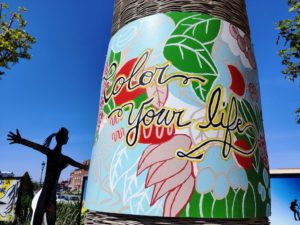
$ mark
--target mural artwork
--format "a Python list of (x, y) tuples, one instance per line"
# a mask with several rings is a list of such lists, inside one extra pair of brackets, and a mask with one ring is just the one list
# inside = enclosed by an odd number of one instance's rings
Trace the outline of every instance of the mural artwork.
[(300, 218), (300, 191), (299, 193), (300, 187), (300, 174), (289, 174), (287, 172), (279, 174), (271, 174), (271, 179), (272, 193), (271, 191), (272, 199), (272, 215), (270, 218), (270, 223), (273, 225), (294, 225), (299, 224)]
[(14, 222), (15, 220), (16, 207), (17, 205), (19, 191), (20, 185), (20, 179), (2, 178), (0, 178), (0, 222)]
[(127, 24), (112, 37), (104, 70), (98, 122), (88, 180), (86, 207), (91, 210), (106, 212), (168, 217), (221, 218), (262, 218), (270, 215), (269, 174), (268, 160), (262, 121), (259, 87), (255, 61), (252, 51), (249, 37), (236, 27), (215, 17), (197, 13), (170, 12), (146, 17)]

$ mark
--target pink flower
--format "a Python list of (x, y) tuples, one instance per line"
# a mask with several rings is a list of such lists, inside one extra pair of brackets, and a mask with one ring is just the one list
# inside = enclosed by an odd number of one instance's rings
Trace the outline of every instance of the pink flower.
[(103, 96), (100, 100), (100, 109), (103, 109), (103, 107), (105, 103)]
[(239, 38), (237, 37), (240, 36), (238, 29), (238, 28), (231, 24), (230, 23), (229, 29), (231, 36), (235, 39)]
[(110, 62), (106, 61), (104, 69), (104, 73), (103, 71), (104, 74), (103, 74), (105, 78), (109, 73), (109, 63)]
[(249, 35), (244, 35), (243, 40), (244, 38), (245, 48), (244, 52), (250, 51), (251, 49), (251, 42), (248, 36)]
[(195, 178), (193, 170), (193, 162), (176, 158), (176, 151), (179, 149), (189, 150), (192, 144), (190, 137), (186, 135), (176, 135), (171, 139), (161, 144), (154, 144), (149, 146), (143, 153), (139, 161), (137, 175), (140, 175), (144, 170), (148, 169), (148, 171), (145, 183), (145, 188), (152, 186), (154, 186), (154, 188), (150, 205), (154, 205), (160, 198), (166, 195), (163, 212), (163, 216), (169, 217), (173, 217), (177, 216), (189, 201), (193, 192), (195, 185)]
[(111, 82), (107, 81), (104, 83), (104, 87), (106, 94), (108, 94), (110, 83)]
[(244, 40), (244, 38), (241, 38), (243, 37), (239, 35), (237, 38), (237, 42), (239, 47), (242, 52), (245, 52), (246, 48), (246, 44)]
[(255, 58), (251, 50), (252, 49), (247, 49), (249, 50), (245, 52), (245, 55), (247, 59), (248, 59), (250, 64), (253, 69), (257, 69), (255, 68), (257, 67)]
[(239, 29), (233, 25), (230, 25), (229, 27), (229, 31), (232, 37), (236, 40), (237, 40), (237, 43), (240, 49), (248, 60), (250, 64), (253, 69), (256, 69), (256, 62), (253, 54), (251, 50), (251, 43), (249, 38), (247, 35), (241, 36), (239, 32)]
[(98, 114), (98, 119), (97, 130), (99, 130), (101, 125), (102, 119), (103, 121), (103, 115), (104, 117), (103, 112), (100, 108), (99, 116)]
[(263, 134), (260, 134), (258, 138), (258, 146), (260, 153), (261, 158), (266, 169), (269, 169), (268, 155), (266, 147), (266, 143), (265, 138)]

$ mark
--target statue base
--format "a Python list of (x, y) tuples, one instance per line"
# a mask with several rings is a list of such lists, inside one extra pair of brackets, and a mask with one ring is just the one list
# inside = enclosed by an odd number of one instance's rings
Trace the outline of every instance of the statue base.
[(166, 225), (170, 224), (175, 225), (185, 225), (189, 224), (190, 225), (194, 224), (213, 225), (270, 225), (268, 218), (258, 219), (202, 219), (190, 218), (192, 219), (184, 218), (169, 218), (155, 217), (143, 216), (129, 215), (109, 213), (98, 212), (88, 211), (85, 216), (84, 223), (86, 225), (100, 225), (104, 224), (117, 225), (150, 225), (154, 224), (161, 225)]

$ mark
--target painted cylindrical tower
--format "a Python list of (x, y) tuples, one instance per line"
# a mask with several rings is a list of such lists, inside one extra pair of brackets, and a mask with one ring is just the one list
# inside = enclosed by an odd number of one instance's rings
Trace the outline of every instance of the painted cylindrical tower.
[(173, 1), (151, 0), (115, 0), (113, 32), (109, 46), (102, 81), (99, 115), (88, 180), (86, 206), (89, 211), (86, 217), (86, 224), (158, 224), (162, 222), (172, 224), (187, 224), (213, 222), (224, 224), (267, 224), (270, 213), (270, 193), (268, 160), (263, 127), (257, 70), (250, 39), (248, 24), (244, 0), (183, 0)]

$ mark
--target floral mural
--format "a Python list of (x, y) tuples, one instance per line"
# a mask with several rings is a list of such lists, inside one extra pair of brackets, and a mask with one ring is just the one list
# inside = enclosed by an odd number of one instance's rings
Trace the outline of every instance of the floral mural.
[(16, 217), (15, 216), (18, 198), (20, 184), (20, 180), (19, 179), (15, 179), (1, 178), (0, 181), (0, 222), (14, 222)]
[(98, 121), (88, 180), (86, 207), (91, 210), (106, 212), (167, 217), (221, 218), (260, 218), (269, 216), (270, 206), (269, 166), (262, 121), (259, 87), (255, 61), (249, 37), (235, 26), (212, 16), (197, 13), (171, 12), (146, 17), (129, 23), (117, 32), (111, 39), (103, 75)]

